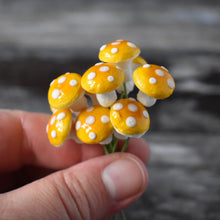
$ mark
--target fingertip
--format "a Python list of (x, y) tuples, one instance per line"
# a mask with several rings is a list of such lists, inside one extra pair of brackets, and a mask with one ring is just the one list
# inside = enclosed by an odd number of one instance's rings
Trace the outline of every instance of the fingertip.
[(102, 172), (102, 178), (105, 186), (111, 197), (115, 202), (112, 208), (112, 214), (119, 211), (127, 206), (136, 200), (142, 194), (143, 194), (148, 184), (148, 175), (146, 167), (141, 159), (132, 154), (128, 153), (118, 153), (120, 156), (120, 158), (111, 162), (108, 166), (106, 166)]

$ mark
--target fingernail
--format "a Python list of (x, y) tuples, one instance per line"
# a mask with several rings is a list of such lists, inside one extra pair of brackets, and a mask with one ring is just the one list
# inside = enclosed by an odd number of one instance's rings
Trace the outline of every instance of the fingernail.
[(110, 164), (103, 170), (102, 174), (102, 178), (105, 185), (112, 198), (116, 200), (123, 200), (133, 196), (140, 193), (145, 190), (144, 189), (146, 184), (146, 178), (147, 176), (145, 167), (141, 164), (141, 162), (137, 160), (132, 157), (128, 157), (127, 159), (122, 159), (115, 161)]

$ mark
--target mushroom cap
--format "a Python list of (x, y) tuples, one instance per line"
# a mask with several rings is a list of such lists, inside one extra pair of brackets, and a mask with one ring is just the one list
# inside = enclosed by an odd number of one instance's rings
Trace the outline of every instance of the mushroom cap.
[(146, 60), (142, 57), (141, 56), (137, 56), (132, 62), (135, 64), (139, 65), (143, 66), (141, 65), (147, 64)]
[(105, 140), (112, 134), (114, 130), (112, 125), (110, 121), (110, 110), (107, 108), (97, 105), (93, 106), (91, 106), (81, 111), (76, 120), (75, 128), (76, 134), (79, 139), (85, 143), (90, 144), (100, 143), (101, 142)]
[(149, 115), (147, 111), (143, 105), (135, 100), (131, 99), (127, 98), (129, 99), (121, 99), (116, 102), (112, 106), (110, 110), (110, 119), (113, 125), (113, 126), (118, 133), (130, 136), (133, 136), (138, 134), (142, 134), (148, 130), (150, 125), (150, 120)]
[(52, 115), (47, 126), (47, 131), (49, 140), (51, 144), (55, 146), (59, 146), (62, 145), (69, 135), (72, 127), (72, 115), (71, 111), (67, 108), (68, 109), (58, 110), (54, 113)]
[(61, 109), (69, 107), (72, 103), (80, 97), (83, 93), (84, 92), (81, 86), (81, 77), (79, 74), (75, 73), (67, 73), (60, 76), (53, 81), (50, 85), (50, 87), (48, 93), (48, 100), (51, 108), (54, 109)]
[(133, 75), (133, 79), (135, 84), (138, 88), (141, 91), (149, 96), (153, 98), (160, 99), (164, 99), (170, 96), (173, 92), (175, 88), (175, 84), (174, 80), (166, 68), (156, 65), (150, 64), (146, 64), (140, 67), (139, 67), (134, 71)]
[(123, 71), (114, 65), (109, 63), (98, 63), (90, 68), (83, 74), (81, 82), (82, 87), (88, 92), (90, 93), (97, 94), (110, 92), (117, 89), (123, 81), (124, 79), (124, 75)]
[(117, 40), (115, 41), (110, 43), (102, 46), (100, 49), (99, 55), (99, 59), (104, 62), (116, 63), (124, 61), (137, 57), (140, 53), (140, 48), (132, 42), (124, 40)]

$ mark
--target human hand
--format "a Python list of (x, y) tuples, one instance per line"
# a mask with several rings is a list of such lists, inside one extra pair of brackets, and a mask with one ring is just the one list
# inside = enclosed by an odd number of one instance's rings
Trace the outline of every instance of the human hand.
[(45, 130), (46, 124), (49, 120), (49, 116), (45, 114), (38, 114), (19, 111), (13, 111), (1, 110), (0, 115), (0, 191), (0, 219), (65, 219), (104, 219), (119, 211), (137, 199), (144, 191), (146, 187), (148, 179), (147, 172), (144, 164), (149, 160), (149, 149), (147, 144), (141, 139), (131, 139), (127, 151), (130, 153), (117, 153), (105, 155), (102, 146), (98, 145), (77, 144), (73, 140), (69, 140), (60, 148), (52, 147), (49, 142)]

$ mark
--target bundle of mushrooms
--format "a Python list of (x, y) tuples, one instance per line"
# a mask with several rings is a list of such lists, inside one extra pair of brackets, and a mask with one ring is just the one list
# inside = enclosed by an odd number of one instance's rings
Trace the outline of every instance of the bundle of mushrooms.
[[(140, 51), (139, 47), (130, 41), (122, 40), (117, 40), (108, 44), (104, 45), (100, 48), (99, 56), (100, 62), (89, 68), (82, 76), (77, 73), (67, 73), (60, 76), (51, 82), (48, 94), (48, 100), (53, 113), (47, 126), (47, 132), (50, 143), (55, 146), (61, 146), (68, 138), (72, 138), (77, 142), (81, 142), (89, 144), (94, 144), (99, 143), (103, 145), (106, 153), (111, 153), (117, 151), (117, 141), (120, 139), (125, 139), (122, 151), (125, 151), (129, 138), (134, 137), (138, 138), (144, 135), (149, 128), (150, 124), (150, 120), (148, 112), (146, 108), (154, 105), (157, 99), (164, 99), (168, 97), (173, 93), (175, 86), (174, 80), (168, 71), (165, 67), (147, 63), (140, 55)], [(139, 89), (135, 99), (129, 97), (129, 93), (134, 89), (134, 85)]]

